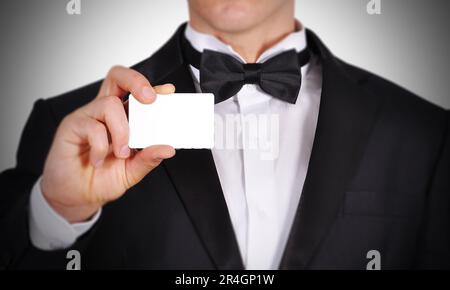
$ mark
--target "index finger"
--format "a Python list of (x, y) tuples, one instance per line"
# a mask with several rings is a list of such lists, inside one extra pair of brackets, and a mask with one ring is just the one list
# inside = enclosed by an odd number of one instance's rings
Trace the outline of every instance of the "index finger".
[(151, 103), (155, 100), (156, 96), (155, 90), (147, 79), (140, 73), (135, 70), (121, 66), (115, 66), (111, 68), (102, 84), (98, 95), (99, 97), (108, 96), (114, 96), (123, 97), (129, 93), (130, 93), (139, 101), (146, 104)]

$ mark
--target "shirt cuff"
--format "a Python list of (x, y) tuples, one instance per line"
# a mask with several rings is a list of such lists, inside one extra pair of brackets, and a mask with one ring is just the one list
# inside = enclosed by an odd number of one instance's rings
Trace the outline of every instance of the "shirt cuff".
[(56, 250), (68, 248), (74, 244), (77, 239), (90, 229), (91, 229), (101, 215), (101, 209), (89, 220), (85, 222), (71, 224), (54, 210), (45, 199), (41, 190), (41, 179), (40, 177), (33, 187), (30, 198), (29, 219), (29, 232), (31, 241), (34, 246), (42, 250)]

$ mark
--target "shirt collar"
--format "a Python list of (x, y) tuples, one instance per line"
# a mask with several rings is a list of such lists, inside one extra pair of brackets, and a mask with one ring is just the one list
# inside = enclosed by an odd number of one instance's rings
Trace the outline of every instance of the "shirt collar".
[[(195, 49), (201, 52), (206, 49), (228, 54), (233, 56), (245, 63), (244, 59), (230, 46), (224, 43), (214, 36), (196, 31), (188, 22), (185, 32), (185, 37)], [(299, 30), (290, 34), (275, 45), (267, 50), (258, 58), (257, 62), (263, 62), (269, 58), (285, 51), (294, 49), (298, 52), (301, 51), (307, 47), (306, 36), (305, 30), (302, 25), (298, 25)]]

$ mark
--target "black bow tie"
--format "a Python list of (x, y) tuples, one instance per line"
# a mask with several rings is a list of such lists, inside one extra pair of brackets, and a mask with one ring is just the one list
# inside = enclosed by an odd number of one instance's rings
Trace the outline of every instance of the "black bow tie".
[(187, 39), (183, 38), (182, 44), (185, 57), (189, 63), (200, 71), (200, 86), (203, 93), (213, 93), (215, 97), (215, 104), (219, 103), (229, 98), (238, 93), (244, 84), (256, 84), (265, 92), (274, 97), (295, 105), (301, 85), (301, 67), (309, 62), (310, 56), (309, 50), (306, 49), (298, 53), (294, 50), (290, 50), (279, 54), (269, 59), (263, 63), (256, 63), (244, 64), (232, 56), (222, 53), (209, 50), (205, 50), (201, 53), (194, 49)]

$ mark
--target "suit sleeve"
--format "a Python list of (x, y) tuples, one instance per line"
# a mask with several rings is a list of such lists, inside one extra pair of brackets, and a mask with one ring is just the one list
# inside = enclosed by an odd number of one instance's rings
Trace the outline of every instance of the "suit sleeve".
[(432, 181), (430, 185), (430, 189), (427, 200), (426, 217), (424, 222), (418, 257), (418, 267), (422, 269), (450, 269), (450, 112), (447, 112), (447, 118), (446, 131), (443, 143), (441, 147), (441, 152)]
[[(54, 136), (59, 123), (53, 115), (47, 101), (39, 100), (35, 104), (21, 137), (17, 158), (16, 167), (0, 173), (0, 268), (5, 269), (13, 268), (26, 269), (65, 269), (67, 261), (66, 256), (67, 250), (45, 251), (37, 249), (31, 242), (29, 232), (29, 204), (32, 188), (42, 173), (44, 164)], [(82, 251), (88, 242), (91, 232), (95, 229), (91, 229), (70, 248)]]

